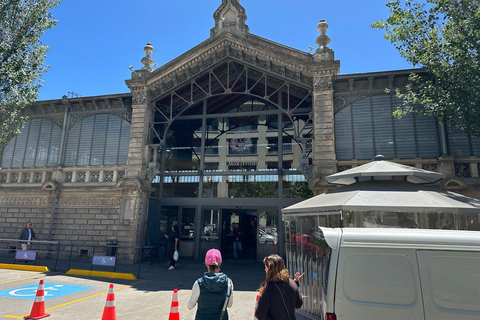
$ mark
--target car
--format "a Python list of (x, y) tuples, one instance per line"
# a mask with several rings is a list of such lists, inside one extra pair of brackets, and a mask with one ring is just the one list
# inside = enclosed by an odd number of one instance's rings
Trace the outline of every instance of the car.
[(263, 230), (261, 229), (259, 229), (259, 243), (262, 244), (277, 244), (277, 237), (276, 235), (268, 234)]

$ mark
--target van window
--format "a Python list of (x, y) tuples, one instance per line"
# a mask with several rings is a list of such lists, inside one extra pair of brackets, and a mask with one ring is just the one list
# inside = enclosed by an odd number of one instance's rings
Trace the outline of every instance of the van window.
[(344, 259), (343, 285), (344, 295), (351, 301), (367, 303), (409, 306), (415, 304), (417, 297), (415, 276), (412, 262), (406, 255), (388, 254), (364, 253), (366, 254), (350, 254)]
[(462, 256), (458, 253), (454, 254), (445, 252), (441, 255), (432, 256), (427, 259), (427, 267), (431, 290), (432, 301), (437, 308), (480, 312), (480, 258), (478, 254), (475, 258), (470, 252), (469, 256)]

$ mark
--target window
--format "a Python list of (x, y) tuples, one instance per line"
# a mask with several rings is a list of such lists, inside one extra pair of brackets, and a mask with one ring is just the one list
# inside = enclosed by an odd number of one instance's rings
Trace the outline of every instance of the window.
[(27, 122), (16, 137), (12, 138), (4, 150), (1, 161), (1, 167), (6, 168), (20, 168), (22, 167), (29, 168), (50, 167), (57, 166), (59, 161), (59, 152), (61, 141), (62, 129), (49, 120), (45, 119), (34, 119)]
[(69, 130), (66, 148), (65, 162), (65, 166), (89, 166), (112, 165), (119, 165), (126, 164), (128, 153), (130, 138), (130, 125), (127, 121), (116, 116), (105, 114), (90, 116), (74, 126)]

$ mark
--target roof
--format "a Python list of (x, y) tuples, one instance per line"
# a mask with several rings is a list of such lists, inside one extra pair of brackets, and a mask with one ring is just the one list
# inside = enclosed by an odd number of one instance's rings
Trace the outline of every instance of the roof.
[(431, 171), (421, 169), (384, 160), (383, 156), (377, 156), (375, 161), (325, 177), (329, 183), (344, 185), (352, 184), (359, 181), (376, 180), (392, 180), (400, 177), (409, 182), (421, 184), (422, 183), (432, 183), (444, 178), (443, 174)]
[(480, 251), (480, 233), (476, 231), (440, 230), (411, 229), (401, 228), (330, 228), (318, 227), (320, 228), (327, 243), (333, 250), (339, 247), (364, 247), (387, 248), (412, 248), (436, 250), (471, 250)]
[(480, 200), (472, 198), (451, 192), (430, 188), (421, 187), (411, 183), (399, 181), (370, 181), (356, 183), (352, 185), (343, 187), (311, 198), (282, 209), (282, 213), (287, 214), (338, 214), (340, 210), (347, 211), (375, 211), (428, 213), (432, 212), (447, 213), (480, 213)]

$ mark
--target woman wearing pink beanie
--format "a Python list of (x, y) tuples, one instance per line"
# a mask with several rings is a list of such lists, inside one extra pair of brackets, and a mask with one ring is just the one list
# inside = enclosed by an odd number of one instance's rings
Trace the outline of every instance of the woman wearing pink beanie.
[(206, 253), (205, 260), (205, 264), (207, 268), (207, 272), (194, 283), (191, 295), (188, 302), (188, 308), (193, 309), (198, 302), (198, 306), (195, 320), (228, 320), (228, 312), (226, 311), (227, 307), (231, 307), (233, 304), (233, 282), (224, 274), (220, 270), (220, 266), (222, 262), (222, 257), (220, 251), (216, 249), (211, 249)]

